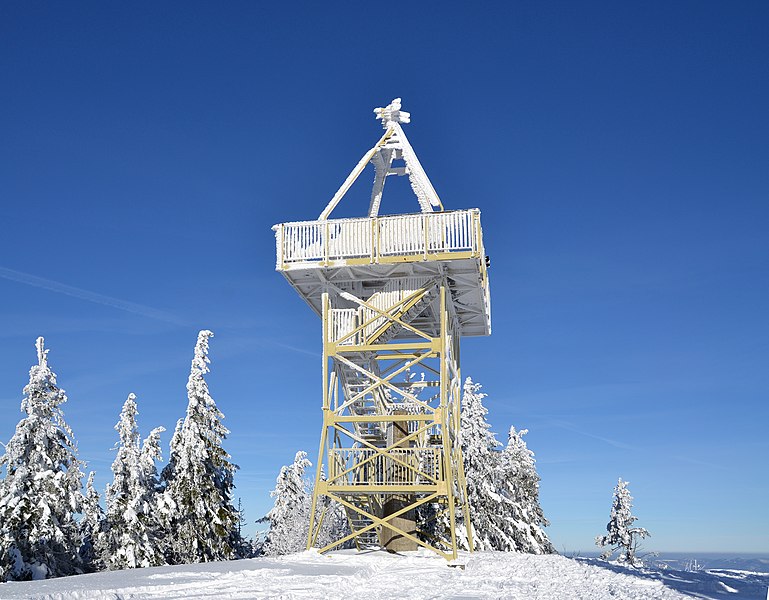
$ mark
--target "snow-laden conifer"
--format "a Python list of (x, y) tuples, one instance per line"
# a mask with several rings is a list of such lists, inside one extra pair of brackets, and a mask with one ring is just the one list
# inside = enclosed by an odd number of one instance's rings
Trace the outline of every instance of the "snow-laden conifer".
[(238, 497), (237, 509), (238, 513), (237, 532), (238, 538), (240, 541), (240, 545), (236, 550), (237, 556), (241, 558), (254, 558), (259, 554), (257, 542), (244, 533), (244, 528), (248, 523), (245, 510), (242, 505), (242, 499)]
[(525, 429), (518, 431), (511, 425), (508, 437), (508, 443), (501, 456), (502, 480), (502, 491), (512, 502), (504, 504), (510, 512), (506, 514), (507, 528), (514, 542), (516, 551), (534, 554), (548, 554), (556, 552), (543, 528), (549, 525), (539, 502), (539, 486), (540, 478), (536, 470), (534, 453), (527, 447), (524, 437), (529, 431)]
[(83, 563), (79, 552), (82, 540), (80, 531), (74, 515), (80, 511), (83, 499), (80, 463), (76, 455), (76, 445), (72, 432), (65, 421), (61, 406), (68, 400), (63, 390), (58, 387), (55, 374), (48, 365), (44, 339), (40, 336), (36, 342), (38, 363), (31, 368), (29, 383), (24, 388), (21, 409), (26, 415), (19, 423), (0, 460), (0, 469), (4, 471), (4, 478), (0, 483), (0, 578), (16, 580), (62, 576), (83, 572)]
[(160, 483), (156, 463), (162, 459), (162, 452), (160, 446), (160, 434), (164, 432), (165, 428), (161, 426), (153, 429), (147, 437), (143, 440), (140, 454), (139, 455), (139, 466), (143, 487), (148, 492), (154, 492), (158, 490)]
[(186, 416), (172, 437), (170, 461), (163, 472), (165, 510), (169, 511), (167, 519), (169, 530), (166, 546), (166, 558), (173, 563), (193, 563), (236, 558), (237, 550), (241, 545), (238, 535), (238, 510), (233, 504), (233, 477), (237, 466), (230, 462), (230, 457), (221, 446), (229, 431), (221, 423), (224, 417), (211, 396), (204, 375), (209, 372), (208, 342), (213, 333), (204, 329), (199, 333), (187, 385), (188, 401)]
[(633, 523), (638, 519), (631, 513), (633, 499), (628, 488), (629, 483), (619, 478), (617, 485), (614, 490), (612, 507), (606, 535), (596, 537), (596, 544), (600, 547), (607, 548), (600, 557), (605, 560), (610, 558), (614, 552), (619, 551), (618, 561), (631, 565), (636, 565), (638, 561), (636, 555), (640, 539), (651, 536), (646, 529), (639, 527), (633, 527)]
[[(482, 401), (488, 395), (480, 391), (482, 386), (468, 377), (464, 384), (462, 401), (460, 438), (473, 533), (474, 545), (477, 550), (511, 550), (511, 541), (500, 522), (502, 505), (507, 499), (499, 492), (501, 481), (500, 463), (498, 449), (501, 445), (487, 420), (488, 411)], [(466, 526), (460, 516), (456, 525), (458, 542), (464, 547), (468, 547)]]
[[(515, 551), (538, 554), (555, 552), (542, 528), (548, 524), (539, 504), (539, 477), (536, 472), (533, 453), (527, 447), (521, 436), (527, 432), (519, 432), (511, 428), (508, 446), (500, 453), (500, 445), (487, 420), (488, 411), (483, 403), (486, 394), (480, 391), (481, 385), (473, 382), (468, 376), (464, 384), (462, 400), (460, 438), (475, 548), (479, 550)], [(466, 526), (459, 514), (456, 528), (458, 541), (464, 548), (468, 547)]]
[(122, 409), (119, 420), (115, 427), (119, 437), (116, 456), (112, 466), (113, 480), (107, 487), (106, 499), (107, 509), (104, 549), (104, 561), (109, 569), (135, 568), (161, 565), (165, 562), (161, 543), (162, 531), (157, 517), (156, 498), (158, 483), (154, 461), (160, 458), (159, 435), (165, 429), (156, 427), (141, 447), (136, 416), (138, 412), (135, 394), (129, 394)]
[(82, 516), (80, 527), (83, 541), (80, 554), (87, 569), (93, 571), (103, 570), (104, 566), (105, 538), (106, 516), (100, 504), (100, 497), (94, 486), (94, 471), (90, 471), (87, 481), (85, 497), (83, 501)]
[(261, 551), (267, 555), (282, 555), (302, 551), (306, 548), (311, 506), (311, 497), (305, 477), (305, 471), (311, 464), (305, 451), (298, 451), (291, 465), (282, 467), (276, 481), (276, 488), (269, 493), (275, 499), (273, 507), (261, 521), (269, 522), (270, 528)]

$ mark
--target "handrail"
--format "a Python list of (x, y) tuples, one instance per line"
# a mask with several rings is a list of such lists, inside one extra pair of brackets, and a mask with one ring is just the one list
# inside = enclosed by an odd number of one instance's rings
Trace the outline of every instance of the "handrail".
[(354, 448), (329, 448), (329, 468), (328, 481), (330, 485), (401, 485), (408, 483), (434, 484), (444, 479), (440, 449), (432, 447), (415, 447), (411, 448), (391, 448), (385, 454), (370, 449)]
[(373, 263), (402, 256), (426, 259), (431, 256), (458, 253), (469, 253), (476, 257), (483, 250), (478, 208), (465, 210), (365, 218), (293, 222), (275, 225), (276, 239), (277, 269), (281, 270), (292, 264), (305, 263), (327, 264), (342, 260), (357, 259)]

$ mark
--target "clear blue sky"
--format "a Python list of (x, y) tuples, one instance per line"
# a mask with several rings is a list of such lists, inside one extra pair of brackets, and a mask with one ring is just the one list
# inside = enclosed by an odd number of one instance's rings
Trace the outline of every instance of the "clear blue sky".
[[(538, 457), (542, 501), (557, 548), (588, 551), (607, 521), (616, 477), (630, 480), (639, 524), (653, 532), (647, 550), (769, 552), (769, 236), (769, 5), (765, 2), (548, 2), (472, 3), (10, 2), (0, 5), (0, 441), (13, 433), (37, 335), (46, 336), (51, 363), (69, 397), (65, 413), (100, 488), (109, 480), (118, 414), (128, 392), (137, 393), (142, 434), (161, 424), (171, 431), (186, 407), (185, 386), (197, 330), (212, 328), (210, 387), (232, 433), (225, 445), (241, 468), (236, 481), (251, 523), (267, 510), (276, 472), (301, 448), (315, 454), (320, 427), (320, 323), (274, 268), (273, 223), (316, 218), (349, 171), (381, 133), (371, 111), (399, 95), (413, 118), (406, 132), (447, 208), (480, 207), (490, 256), (494, 334), (463, 343), (463, 372), (484, 384), (493, 427), (504, 440), (508, 425), (531, 429), (527, 441)], [(368, 189), (366, 183), (344, 203), (348, 214), (365, 214)]]

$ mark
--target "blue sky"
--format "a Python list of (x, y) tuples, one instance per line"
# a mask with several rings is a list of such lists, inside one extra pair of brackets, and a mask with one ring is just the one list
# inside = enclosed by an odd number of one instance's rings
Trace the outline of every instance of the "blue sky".
[[(557, 2), (373, 4), (369, 3), (145, 2), (11, 3), (0, 4), (0, 438), (11, 437), (38, 334), (46, 337), (51, 363), (69, 397), (65, 413), (100, 489), (109, 481), (118, 413), (129, 391), (137, 394), (142, 434), (161, 424), (171, 431), (186, 407), (185, 383), (198, 329), (212, 328), (210, 387), (232, 433), (225, 445), (241, 468), (236, 481), (251, 523), (269, 509), (274, 477), (299, 448), (315, 453), (320, 429), (320, 323), (274, 269), (273, 223), (316, 218), (353, 166), (381, 133), (371, 111), (400, 95), (413, 120), (405, 130), (447, 209), (480, 207), (491, 268), (494, 335), (463, 342), (463, 372), (484, 385), (492, 424), (502, 440), (509, 425), (527, 429), (542, 477), (541, 498), (556, 548), (588, 551), (605, 526), (617, 476), (630, 481), (639, 523), (651, 531), (648, 550), (769, 552), (769, 439), (769, 116), (769, 6), (764, 2)], [(339, 214), (364, 215), (369, 188), (364, 182), (347, 196)], [(417, 209), (387, 199), (383, 212)]]

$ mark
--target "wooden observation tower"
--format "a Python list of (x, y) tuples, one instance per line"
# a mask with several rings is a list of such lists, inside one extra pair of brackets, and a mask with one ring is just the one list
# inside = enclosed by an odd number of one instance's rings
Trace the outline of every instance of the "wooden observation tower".
[[(410, 121), (398, 98), (387, 107), (374, 110), (386, 133), (363, 157), (316, 220), (276, 224), (277, 268), (322, 320), (323, 358), (322, 427), (308, 543), (308, 548), (315, 545), (324, 517), (315, 518), (322, 495), (344, 505), (352, 533), (320, 549), (322, 553), (353, 538), (359, 549), (381, 546), (393, 552), (427, 547), (450, 560), (457, 557), (456, 518), (463, 520), (472, 550), (472, 534), (459, 436), (462, 383), (460, 375), (460, 337), (490, 335), (490, 296), (479, 209), (445, 211), (400, 125)], [(375, 176), (367, 218), (330, 219), (331, 213), (369, 163), (374, 164)], [(387, 176), (407, 176), (421, 209), (420, 213), (379, 216), (380, 205)]]

